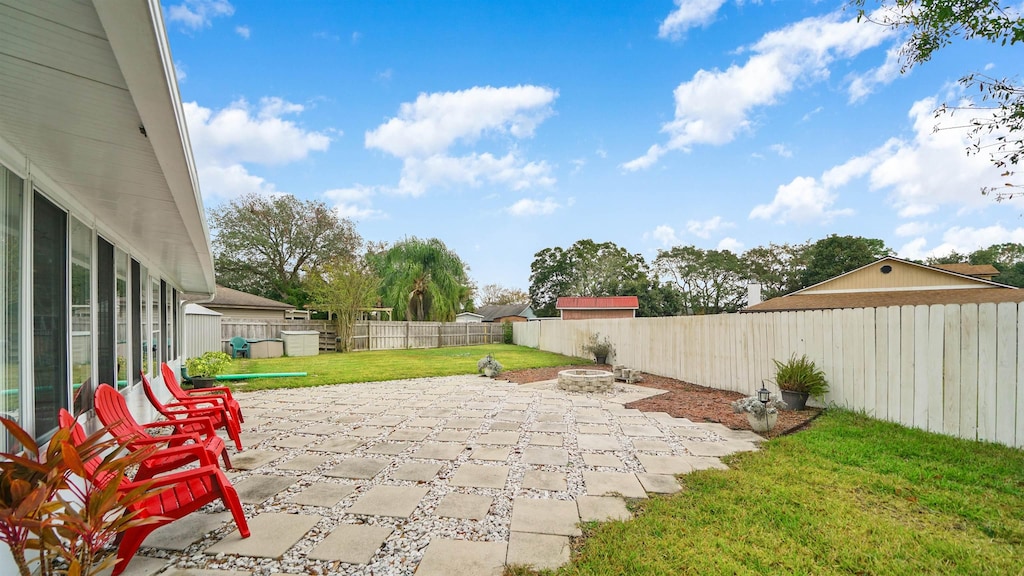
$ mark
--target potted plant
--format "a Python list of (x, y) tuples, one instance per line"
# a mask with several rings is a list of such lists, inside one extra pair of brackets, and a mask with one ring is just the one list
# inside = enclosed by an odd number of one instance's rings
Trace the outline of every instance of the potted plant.
[(614, 347), (608, 337), (602, 339), (599, 333), (591, 334), (587, 342), (583, 347), (584, 352), (592, 354), (595, 358), (596, 364), (606, 364), (608, 357), (614, 354)]
[(786, 403), (781, 400), (777, 394), (770, 394), (768, 404), (764, 403), (756, 396), (750, 396), (734, 401), (731, 405), (735, 413), (746, 413), (749, 424), (754, 431), (763, 433), (773, 429), (777, 422), (779, 409), (786, 409)]
[(478, 371), (483, 373), (484, 376), (489, 377), (493, 377), (497, 375), (502, 371), (503, 367), (492, 355), (489, 354), (478, 361)]
[(824, 371), (819, 368), (805, 355), (798, 358), (794, 355), (784, 363), (773, 359), (776, 369), (775, 382), (781, 391), (783, 400), (794, 410), (804, 410), (808, 396), (820, 397), (828, 391), (829, 386)]
[(209, 351), (198, 357), (189, 358), (185, 362), (185, 369), (189, 378), (192, 382), (194, 388), (205, 388), (214, 386), (215, 377), (225, 372), (231, 364), (231, 359), (229, 355), (223, 352), (217, 351)]

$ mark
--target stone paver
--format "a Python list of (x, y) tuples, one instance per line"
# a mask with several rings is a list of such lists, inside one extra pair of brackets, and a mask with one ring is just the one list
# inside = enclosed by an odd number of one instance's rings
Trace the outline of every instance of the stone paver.
[(449, 484), (453, 486), (488, 488), (504, 488), (507, 478), (509, 470), (508, 466), (491, 466), (471, 464), (463, 464), (449, 480)]
[(630, 520), (632, 516), (622, 498), (611, 496), (578, 496), (576, 500), (581, 520), (588, 521)]
[(399, 454), (410, 448), (412, 444), (405, 442), (380, 442), (366, 449), (366, 452), (372, 454), (395, 455)]
[(635, 498), (646, 498), (646, 492), (634, 473), (584, 471), (583, 476), (587, 495), (596, 496), (619, 494), (626, 497)]
[(385, 516), (407, 518), (412, 515), (420, 500), (428, 493), (429, 489), (424, 487), (389, 486), (381, 485), (372, 488), (362, 495), (347, 511), (354, 514)]
[(632, 437), (662, 437), (666, 434), (657, 427), (652, 425), (622, 425), (621, 430), (624, 435)]
[(224, 523), (232, 520), (231, 512), (210, 513), (195, 512), (183, 518), (159, 528), (152, 532), (145, 540), (144, 547), (181, 551), (203, 538), (208, 533), (221, 527)]
[(412, 454), (413, 458), (443, 460), (455, 460), (466, 450), (466, 445), (451, 443), (444, 443), (428, 442), (422, 444), (420, 448)]
[(481, 427), (485, 421), (481, 418), (459, 418), (448, 420), (444, 426), (445, 428), (464, 429), (476, 429)]
[(439, 425), (442, 419), (437, 418), (413, 418), (405, 422), (407, 427), (426, 428), (433, 428)]
[(753, 443), (742, 441), (708, 442), (700, 442), (684, 441), (680, 443), (694, 456), (700, 456), (719, 457), (742, 451), (750, 451), (758, 449)]
[(247, 450), (231, 457), (232, 467), (237, 470), (253, 470), (261, 467), (271, 462), (284, 455), (284, 452), (261, 450)]
[(608, 435), (600, 435), (578, 434), (577, 439), (578, 447), (582, 450), (597, 450), (602, 451), (621, 450), (622, 448), (619, 442), (614, 436)]
[(537, 570), (555, 570), (570, 560), (570, 540), (568, 536), (564, 536), (521, 532), (512, 532), (509, 537), (509, 541), (506, 562), (511, 565), (528, 565)]
[(511, 449), (507, 447), (498, 447), (488, 446), (474, 449), (472, 452), (470, 457), (477, 460), (496, 461), (506, 462), (510, 455)]
[(465, 494), (452, 492), (446, 495), (435, 510), (437, 516), (477, 520), (481, 520), (485, 518), (493, 501), (492, 497), (472, 494)]
[(636, 457), (640, 461), (647, 473), (656, 474), (685, 474), (693, 471), (693, 465), (689, 458), (676, 456), (658, 456), (641, 454)]
[(365, 443), (365, 441), (361, 439), (346, 437), (334, 437), (311, 447), (312, 450), (334, 453), (350, 453)]
[(326, 538), (309, 552), (308, 557), (315, 560), (339, 561), (351, 564), (368, 564), (384, 542), (393, 531), (391, 527), (343, 524), (334, 527)]
[(296, 431), (300, 433), (316, 435), (332, 436), (342, 434), (346, 428), (340, 426), (323, 423), (319, 423), (313, 425), (304, 427)]
[(460, 430), (444, 430), (436, 434), (435, 440), (442, 442), (466, 442), (472, 434), (472, 431)]
[(400, 466), (394, 473), (393, 477), (397, 480), (425, 482), (432, 480), (438, 473), (443, 466), (442, 464), (415, 462), (410, 462)]
[[(242, 570), (222, 570), (210, 569), (180, 568), (173, 567), (160, 574), (163, 576), (251, 576), (254, 572)], [(122, 574), (128, 574), (127, 571)]]
[(284, 470), (310, 471), (329, 461), (327, 457), (309, 454), (304, 454), (283, 462), (275, 466), (279, 469)]
[(672, 446), (665, 441), (640, 439), (632, 439), (632, 443), (635, 450), (639, 451), (656, 452), (672, 452)]
[(613, 455), (602, 453), (584, 453), (582, 455), (584, 462), (587, 466), (600, 467), (609, 467), (620, 468), (624, 467), (623, 462), (617, 457)]
[[(251, 449), (270, 438), (274, 437), (274, 435), (269, 433), (241, 432), (240, 437), (244, 449)], [(228, 443), (229, 448), (234, 446), (233, 442)]]
[(392, 428), (372, 426), (362, 426), (364, 427), (355, 428), (348, 432), (349, 435), (361, 438), (375, 438), (387, 433), (391, 432)]
[(296, 478), (292, 477), (261, 475), (253, 475), (240, 482), (234, 484), (240, 500), (243, 504), (259, 504), (275, 495), (296, 482)]
[[(144, 556), (136, 555), (130, 561), (120, 576), (153, 576), (162, 571), (168, 564), (168, 560), (153, 558), (149, 558)], [(110, 576), (114, 567), (111, 566), (98, 573), (98, 576)], [(239, 572), (237, 576), (248, 576), (252, 573), (244, 572)]]
[(523, 461), (528, 464), (538, 465), (565, 466), (568, 464), (568, 452), (563, 449), (528, 447), (523, 450)]
[(429, 436), (430, 431), (422, 428), (397, 429), (387, 436), (387, 440), (402, 441), (412, 441), (417, 442), (422, 441)]
[(516, 498), (513, 503), (512, 516), (510, 530), (514, 532), (526, 532), (570, 536), (576, 536), (580, 535), (578, 507), (574, 501), (527, 498)]
[(287, 436), (272, 440), (268, 443), (272, 446), (283, 448), (303, 448), (312, 444), (320, 440), (319, 438), (311, 438), (300, 436)]
[(360, 479), (369, 479), (374, 477), (390, 464), (390, 460), (363, 458), (351, 458), (341, 462), (338, 466), (324, 473), (325, 476), (332, 477)]
[(205, 553), (215, 555), (220, 553), (267, 558), (279, 558), (321, 520), (321, 516), (279, 513), (263, 513), (247, 520), (252, 536), (242, 539), (237, 529), (226, 536), (221, 541), (206, 549)]
[(316, 483), (305, 489), (290, 500), (296, 504), (309, 506), (332, 507), (339, 503), (340, 501), (355, 491), (355, 486), (346, 484), (326, 483)]
[(520, 438), (520, 434), (513, 432), (488, 432), (477, 437), (477, 442), (481, 444), (506, 445), (512, 446), (517, 444)]
[(530, 426), (530, 430), (534, 432), (553, 433), (559, 433), (563, 434), (567, 432), (567, 427), (564, 423), (548, 422), (537, 422)]
[(559, 447), (564, 445), (564, 440), (562, 436), (555, 434), (533, 433), (531, 436), (530, 445), (535, 446), (550, 446)]
[(670, 494), (680, 491), (681, 487), (676, 479), (673, 475), (661, 474), (653, 474), (637, 473), (636, 476), (646, 491), (650, 493), (657, 493)]
[(507, 544), (503, 542), (478, 542), (462, 540), (451, 540), (438, 538), (430, 542), (416, 571), (416, 576), (500, 576), (504, 570), (507, 548)]
[(565, 473), (533, 470), (526, 470), (522, 483), (522, 488), (555, 491), (563, 491), (567, 490), (567, 479)]

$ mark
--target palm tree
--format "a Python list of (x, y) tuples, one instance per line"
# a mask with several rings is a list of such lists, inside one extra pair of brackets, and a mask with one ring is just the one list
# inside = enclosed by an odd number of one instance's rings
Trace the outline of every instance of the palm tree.
[(395, 317), (411, 320), (453, 321), (461, 306), (461, 300), (468, 285), (466, 266), (461, 259), (440, 240), (435, 238), (423, 240), (412, 236), (397, 243), (374, 260), (382, 281), (383, 300), (394, 308)]

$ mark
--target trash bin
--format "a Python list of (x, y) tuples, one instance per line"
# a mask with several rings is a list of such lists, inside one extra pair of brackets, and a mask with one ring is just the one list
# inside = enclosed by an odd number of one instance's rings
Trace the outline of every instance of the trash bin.
[(287, 356), (314, 356), (319, 354), (319, 332), (315, 331), (281, 331), (281, 335), (284, 347), (284, 354)]

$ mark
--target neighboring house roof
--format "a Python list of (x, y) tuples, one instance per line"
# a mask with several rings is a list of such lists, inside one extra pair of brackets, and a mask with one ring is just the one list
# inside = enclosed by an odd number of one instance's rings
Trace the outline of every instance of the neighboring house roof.
[(479, 314), (471, 312), (464, 312), (457, 314), (456, 317), (472, 317), (483, 318), (485, 317), (480, 314)]
[(486, 305), (478, 307), (476, 312), (482, 316), (484, 322), (490, 322), (500, 318), (515, 316), (520, 316), (526, 318), (530, 318), (535, 317), (528, 302), (524, 304), (498, 305)]
[(204, 302), (205, 306), (210, 307), (262, 309), (283, 310), (290, 310), (296, 307), (291, 304), (281, 302), (229, 288), (223, 286), (217, 285), (214, 299), (209, 302)]
[(933, 267), (944, 270), (966, 275), (974, 276), (987, 277), (986, 280), (1001, 273), (998, 269), (991, 265), (976, 265), (961, 263), (954, 263), (952, 264), (937, 264)]
[(559, 297), (556, 304), (556, 309), (639, 309), (638, 296), (612, 296), (610, 297)]
[(194, 303), (190, 303), (185, 305), (184, 314), (189, 315), (222, 316), (224, 314), (209, 309)]
[(745, 308), (742, 312), (759, 312), (880, 307), (911, 305), (1024, 302), (1024, 291), (985, 279), (951, 270), (916, 263), (893, 257), (886, 257), (865, 266), (804, 289)]

